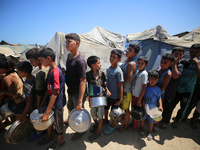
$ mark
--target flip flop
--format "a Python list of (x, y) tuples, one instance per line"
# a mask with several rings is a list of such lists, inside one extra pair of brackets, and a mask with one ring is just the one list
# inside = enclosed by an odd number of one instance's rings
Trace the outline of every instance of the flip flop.
[(114, 127), (108, 126), (104, 131), (105, 134), (108, 135), (112, 134), (114, 131), (116, 127), (116, 124)]
[(151, 134), (148, 134), (147, 138), (150, 142), (153, 138)]

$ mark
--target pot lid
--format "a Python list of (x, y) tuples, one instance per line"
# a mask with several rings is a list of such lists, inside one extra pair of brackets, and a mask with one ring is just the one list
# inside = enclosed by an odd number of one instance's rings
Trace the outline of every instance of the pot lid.
[(73, 131), (74, 130), (76, 132), (80, 133), (84, 132), (88, 130), (91, 124), (91, 118), (89, 112), (85, 109), (84, 109), (80, 111), (75, 110), (77, 109), (73, 109), (69, 115), (68, 120), (69, 125)]

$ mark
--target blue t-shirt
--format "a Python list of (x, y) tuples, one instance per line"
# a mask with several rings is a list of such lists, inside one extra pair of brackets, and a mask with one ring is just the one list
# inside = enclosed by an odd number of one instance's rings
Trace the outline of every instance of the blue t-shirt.
[(52, 70), (52, 71), (48, 73), (47, 80), (47, 87), (49, 96), (53, 95), (52, 94), (52, 90), (54, 89), (58, 89), (57, 97), (53, 108), (56, 110), (64, 107), (66, 103), (65, 88), (65, 84), (63, 75), (61, 70), (57, 67)]
[(107, 87), (110, 92), (111, 92), (111, 96), (109, 98), (115, 99), (119, 99), (119, 93), (118, 82), (124, 82), (123, 75), (123, 73), (120, 67), (118, 65), (117, 67), (113, 69), (109, 68), (107, 70)]
[(158, 106), (158, 100), (161, 99), (161, 91), (159, 87), (158, 86), (152, 87), (148, 85), (147, 86), (143, 99), (144, 98), (145, 103), (148, 104), (149, 108), (150, 109), (151, 109), (156, 106)]

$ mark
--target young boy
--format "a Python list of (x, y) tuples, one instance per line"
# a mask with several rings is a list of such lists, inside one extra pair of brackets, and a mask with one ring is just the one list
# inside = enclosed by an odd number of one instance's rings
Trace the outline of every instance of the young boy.
[[(159, 78), (159, 73), (155, 70), (150, 70), (148, 74), (148, 76), (149, 82), (147, 86), (146, 91), (143, 98), (143, 107), (145, 107), (145, 104), (148, 104), (150, 110), (151, 108), (158, 106), (160, 111), (163, 111), (161, 97), (161, 91), (159, 87), (155, 84), (158, 82)], [(144, 123), (146, 119), (148, 120), (149, 124), (148, 134), (147, 138), (148, 140), (152, 140), (152, 134), (153, 124), (157, 123), (148, 115), (145, 115), (142, 120), (141, 122), (140, 133), (142, 135), (144, 135)]]
[[(88, 85), (88, 90), (89, 98), (97, 97), (102, 96), (100, 97), (104, 96), (105, 97), (107, 92), (108, 97), (109, 95), (110, 97), (110, 93), (108, 90), (106, 86), (106, 80), (104, 72), (100, 71), (101, 67), (101, 65), (100, 58), (96, 56), (91, 56), (87, 59), (87, 63), (88, 65), (91, 69), (92, 70), (86, 73)], [(90, 130), (91, 133), (93, 133), (90, 137), (89, 135), (89, 140), (92, 141), (96, 140), (100, 135), (100, 131), (102, 126), (103, 120), (104, 110), (104, 106), (101, 106), (97, 107), (91, 107), (91, 115), (95, 123)], [(98, 121), (96, 120), (99, 119)]]
[(120, 106), (125, 112), (125, 116), (124, 125), (122, 127), (118, 128), (118, 131), (121, 132), (127, 129), (128, 128), (128, 124), (130, 116), (129, 108), (132, 96), (131, 95), (131, 82), (136, 69), (136, 65), (133, 59), (138, 53), (140, 49), (140, 47), (138, 45), (134, 44), (131, 43), (128, 48), (126, 52), (126, 55), (127, 59), (125, 63), (124, 63), (120, 66), (123, 72), (124, 76), (123, 93), (123, 98), (122, 102)]
[[(137, 71), (133, 81), (132, 90), (132, 108), (134, 105), (138, 105), (136, 106), (141, 107), (141, 102), (146, 90), (147, 82), (148, 78), (148, 74), (146, 70), (145, 69), (148, 65), (148, 58), (144, 56), (140, 56), (137, 61), (137, 65), (138, 71)], [(133, 129), (136, 130), (137, 130), (139, 125), (139, 121), (137, 121), (133, 119)]]
[[(65, 81), (68, 87), (68, 91), (67, 89), (68, 95), (68, 102), (67, 107), (69, 111), (69, 113), (74, 109), (76, 108), (76, 110), (81, 111), (84, 106), (84, 95), (86, 87), (86, 71), (87, 65), (85, 60), (78, 50), (78, 48), (80, 44), (80, 36), (75, 33), (70, 33), (65, 36), (66, 42), (66, 47), (68, 52), (69, 50), (70, 54), (68, 56), (66, 64), (66, 70)], [(80, 139), (83, 135), (85, 133), (76, 133), (72, 136), (71, 140), (76, 140)]]
[[(105, 107), (105, 120), (108, 120), (108, 111), (111, 105), (111, 111), (114, 107), (115, 108), (119, 107), (122, 101), (123, 95), (123, 84), (124, 80), (123, 77), (123, 73), (121, 69), (118, 65), (118, 63), (121, 59), (122, 55), (122, 51), (117, 49), (115, 49), (111, 51), (110, 57), (110, 61), (111, 65), (107, 70), (107, 85), (108, 89), (111, 93), (107, 100), (108, 105), (106, 106)], [(116, 126), (113, 120), (110, 125), (104, 130), (104, 133), (108, 135), (113, 133), (114, 129), (115, 131)]]
[(168, 124), (170, 121), (172, 112), (173, 112), (174, 107), (173, 107), (175, 99), (176, 92), (178, 84), (178, 79), (181, 75), (183, 71), (183, 65), (179, 62), (184, 56), (184, 48), (180, 47), (174, 47), (172, 51), (172, 55), (174, 56), (174, 60), (173, 64), (169, 68), (172, 73), (172, 77), (167, 86), (165, 90), (163, 106), (163, 112), (162, 116), (163, 118), (161, 123), (159, 127), (162, 129), (166, 129)]
[(35, 99), (34, 97), (34, 93), (35, 77), (31, 74), (32, 72), (32, 65), (27, 61), (22, 61), (17, 64), (17, 71), (19, 75), (21, 78), (25, 78), (25, 82), (23, 82), (23, 91), (26, 101), (26, 106), (21, 115), (20, 116), (20, 117), (22, 121), (26, 121), (27, 119), (27, 113), (29, 113), (35, 109), (36, 107)]
[[(198, 58), (200, 55), (200, 48), (199, 44), (193, 44), (190, 49), (190, 59), (180, 61), (181, 64), (183, 64), (184, 68), (182, 75), (179, 77), (177, 90), (176, 97), (175, 99), (179, 101), (174, 104), (177, 104), (180, 100), (181, 107), (178, 112), (176, 116), (176, 118), (173, 124), (172, 125), (173, 128), (178, 128), (179, 124), (184, 117), (185, 115), (186, 110), (189, 104), (190, 104), (191, 98), (188, 98), (192, 96), (191, 94), (193, 91), (194, 90), (197, 79), (198, 78), (200, 77), (200, 64)], [(174, 106), (175, 108), (175, 105)]]
[[(39, 71), (36, 73), (35, 84), (36, 103), (36, 105), (37, 108), (44, 106), (47, 106), (49, 99), (49, 97), (47, 97), (42, 103), (42, 101), (44, 97), (45, 92), (47, 89), (47, 81), (46, 81), (49, 68), (44, 66), (41, 62), (41, 59), (39, 57), (39, 52), (42, 50), (38, 48), (32, 48), (26, 52), (26, 57), (34, 67), (39, 67)], [(43, 132), (37, 131), (35, 132), (27, 138), (27, 142), (31, 142), (42, 138), (44, 136)]]
[[(49, 118), (49, 114), (51, 111), (52, 108), (53, 110), (55, 119), (54, 124), (57, 134), (58, 134), (56, 142), (51, 145), (50, 145), (48, 149), (56, 149), (58, 148), (65, 142), (62, 134), (63, 134), (64, 127), (63, 126), (63, 107), (64, 107), (66, 103), (65, 88), (65, 84), (63, 75), (61, 70), (56, 66), (55, 59), (55, 55), (54, 51), (50, 48), (44, 48), (39, 52), (39, 56), (41, 59), (42, 64), (46, 67), (49, 66), (49, 72), (47, 78), (47, 91), (45, 94), (45, 96), (50, 96), (50, 100), (47, 108), (45, 112), (40, 118), (42, 118), (42, 121), (47, 121)], [(45, 144), (49, 142), (53, 139), (51, 135), (52, 130), (52, 126), (50, 126), (47, 130), (47, 137), (46, 137), (39, 141), (39, 145), (41, 145)]]

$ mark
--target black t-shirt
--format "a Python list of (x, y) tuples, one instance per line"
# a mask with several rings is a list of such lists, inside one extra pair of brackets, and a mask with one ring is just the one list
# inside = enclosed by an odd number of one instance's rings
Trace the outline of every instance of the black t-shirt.
[(68, 95), (72, 96), (78, 93), (79, 91), (80, 78), (86, 78), (86, 71), (87, 65), (85, 59), (80, 54), (76, 57), (70, 60), (69, 60), (71, 53), (68, 56), (68, 58), (66, 64), (66, 73), (65, 80), (68, 87)]

